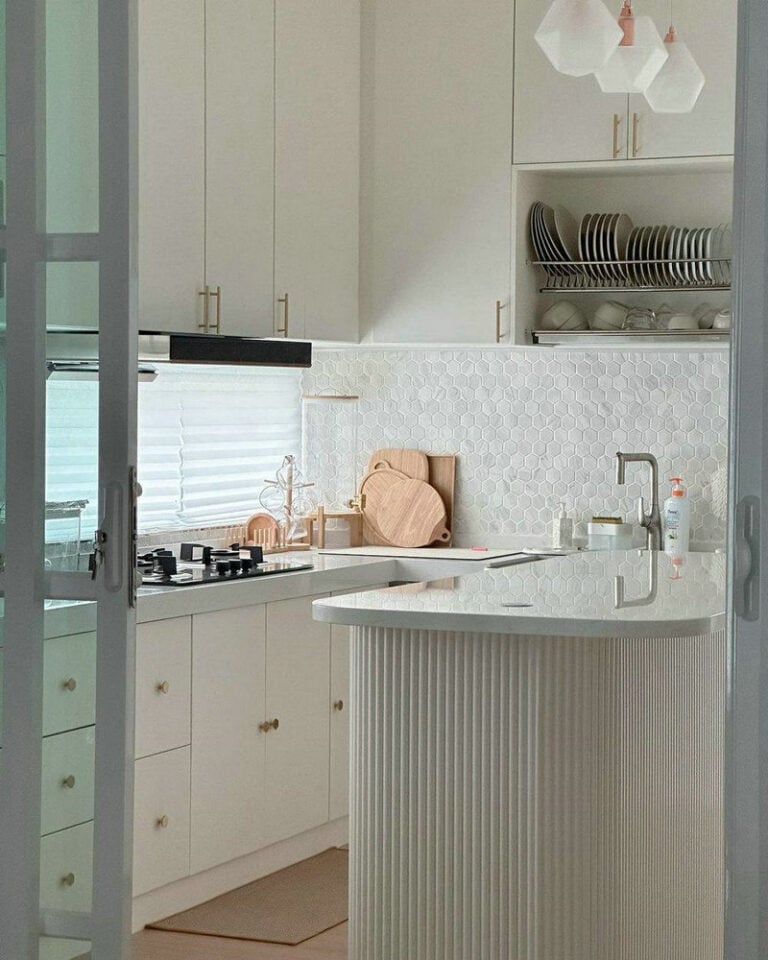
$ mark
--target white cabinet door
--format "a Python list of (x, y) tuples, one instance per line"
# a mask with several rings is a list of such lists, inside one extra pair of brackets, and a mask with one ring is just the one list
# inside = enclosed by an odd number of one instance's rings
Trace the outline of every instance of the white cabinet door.
[(191, 617), (182, 617), (138, 624), (136, 639), (136, 702), (135, 757), (138, 758), (190, 744), (191, 656)]
[(251, 852), (263, 844), (265, 808), (265, 747), (267, 735), (258, 729), (265, 717), (265, 607), (256, 606), (197, 615), (193, 619), (193, 658), (191, 816), (191, 871), (195, 873)]
[(92, 902), (93, 870), (93, 823), (89, 822), (43, 837), (40, 844), (40, 906), (44, 909), (86, 913), (90, 911)]
[(267, 719), (280, 722), (278, 726), (267, 734), (266, 773), (266, 842), (274, 842), (297, 834), (326, 822), (328, 817), (329, 773), (329, 713), (328, 708), (330, 641), (330, 627), (313, 620), (311, 602), (317, 597), (304, 597), (267, 604)]
[[(270, 337), (273, 332), (274, 168), (274, 19), (273, 0), (206, 0), (206, 52), (205, 56), (207, 145), (206, 168), (206, 283), (213, 288), (221, 286), (221, 329), (220, 333)], [(211, 308), (212, 320), (216, 309), (215, 301)]]
[(205, 178), (205, 0), (139, 0), (139, 328), (174, 331), (197, 332), (203, 310), (199, 292), (204, 286)]
[[(734, 154), (734, 138), (736, 83), (736, 0), (689, 0), (684, 4), (675, 5), (675, 24), (679, 41), (686, 43), (705, 76), (705, 85), (692, 112), (688, 114), (655, 114), (643, 96), (630, 96), (630, 128), (637, 113), (637, 132), (634, 138), (630, 129), (630, 156), (635, 155), (639, 158), (655, 158)], [(660, 32), (666, 30), (669, 13), (665, 0), (655, 0), (647, 12), (653, 15)]]
[(41, 831), (44, 836), (93, 819), (94, 810), (95, 758), (95, 726), (80, 729), (43, 738), (42, 756), (41, 811)]
[(189, 875), (190, 839), (190, 747), (186, 747), (136, 761), (135, 766), (133, 886), (134, 897)]
[[(275, 38), (275, 297), (289, 296), (289, 336), (331, 340), (358, 340), (358, 292), (360, 80), (360, 0), (277, 0)], [(276, 325), (284, 325), (285, 304), (276, 302)]]
[(332, 820), (349, 815), (349, 780), (350, 776), (349, 705), (350, 627), (332, 624), (331, 632), (330, 703), (330, 779), (329, 818)]
[(96, 640), (96, 633), (81, 634), (48, 639), (44, 646), (43, 734), (47, 735), (95, 724)]
[[(533, 0), (517, 0), (515, 14), (514, 127), (514, 163), (528, 163), (625, 159), (627, 155), (627, 96), (623, 94), (603, 94), (593, 74), (576, 79), (557, 72), (534, 39), (534, 35), (549, 6)], [(619, 118), (614, 141), (614, 115)]]
[(513, 5), (507, 0), (419, 0), (386, 0), (363, 8), (361, 195), (361, 329), (365, 341), (494, 341), (497, 299), (508, 308), (502, 324), (508, 330), (510, 282)]

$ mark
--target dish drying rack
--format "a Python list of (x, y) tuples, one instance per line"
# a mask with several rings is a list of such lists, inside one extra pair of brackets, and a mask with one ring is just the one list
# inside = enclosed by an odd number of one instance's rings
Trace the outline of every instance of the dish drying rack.
[[(729, 291), (731, 270), (731, 258), (697, 258), (691, 259), (593, 260), (587, 262), (581, 261), (527, 260), (528, 265), (541, 268), (547, 275), (546, 283), (538, 288), (540, 293), (557, 292), (583, 293), (611, 291), (627, 293), (634, 292), (686, 292)], [(702, 270), (706, 264), (709, 272), (723, 279), (676, 279), (672, 274), (673, 270), (682, 266), (689, 266), (691, 270)], [(641, 282), (631, 279), (630, 272), (648, 272), (652, 270), (668, 274), (663, 281)], [(595, 276), (600, 269), (614, 276)]]

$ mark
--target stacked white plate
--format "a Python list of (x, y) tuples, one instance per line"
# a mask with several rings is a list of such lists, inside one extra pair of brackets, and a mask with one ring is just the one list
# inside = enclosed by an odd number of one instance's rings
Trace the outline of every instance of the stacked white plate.
[(563, 288), (603, 287), (658, 288), (728, 286), (731, 281), (731, 260), (732, 232), (729, 224), (706, 227), (685, 227), (674, 225), (658, 225), (634, 227), (629, 216), (623, 212), (587, 213), (578, 225), (567, 210), (537, 201), (531, 207), (529, 221), (531, 239), (537, 260), (551, 279), (578, 278), (551, 285)]
[(626, 278), (621, 261), (626, 260), (628, 240), (633, 230), (633, 223), (625, 213), (596, 213), (585, 215), (582, 219), (579, 230), (579, 247), (580, 259), (584, 262), (586, 275), (599, 283), (614, 284), (624, 282)]
[(578, 228), (575, 220), (564, 207), (553, 208), (541, 202), (535, 202), (531, 208), (529, 219), (530, 233), (537, 260), (542, 264), (549, 277), (562, 277), (581, 273), (580, 267), (573, 262), (579, 259), (578, 236)]

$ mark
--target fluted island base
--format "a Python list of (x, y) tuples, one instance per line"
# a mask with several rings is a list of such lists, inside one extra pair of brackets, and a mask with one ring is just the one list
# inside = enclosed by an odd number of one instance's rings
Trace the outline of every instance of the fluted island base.
[(725, 669), (725, 631), (699, 636), (645, 639), (528, 637), (357, 627), (353, 636), (353, 699), (350, 960), (721, 960), (722, 950), (723, 883), (722, 776)]

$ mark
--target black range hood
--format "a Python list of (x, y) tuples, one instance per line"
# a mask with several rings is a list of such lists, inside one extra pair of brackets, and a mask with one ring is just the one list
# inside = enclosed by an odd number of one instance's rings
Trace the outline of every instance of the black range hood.
[(311, 342), (280, 339), (252, 338), (212, 334), (193, 334), (171, 333), (139, 330), (139, 359), (143, 361), (176, 363), (309, 368), (313, 359)]

